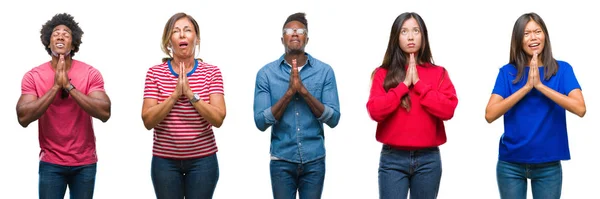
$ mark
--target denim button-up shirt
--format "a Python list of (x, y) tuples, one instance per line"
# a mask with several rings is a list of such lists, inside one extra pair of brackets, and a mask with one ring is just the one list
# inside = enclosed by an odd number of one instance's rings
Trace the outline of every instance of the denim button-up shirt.
[(271, 126), (271, 145), (270, 150), (271, 156), (283, 160), (296, 163), (305, 163), (325, 157), (324, 137), (323, 122), (332, 128), (338, 124), (340, 117), (340, 109), (336, 81), (333, 69), (329, 65), (318, 60), (307, 53), (307, 63), (299, 70), (299, 75), (305, 88), (324, 105), (324, 112), (319, 116), (315, 116), (308, 105), (299, 93), (295, 94), (287, 106), (280, 120), (276, 120), (271, 110), (272, 106), (283, 97), (289, 86), (291, 65), (286, 62), (283, 54), (279, 59), (264, 66), (258, 72), (256, 78), (254, 101), (254, 120), (258, 129), (264, 131)]

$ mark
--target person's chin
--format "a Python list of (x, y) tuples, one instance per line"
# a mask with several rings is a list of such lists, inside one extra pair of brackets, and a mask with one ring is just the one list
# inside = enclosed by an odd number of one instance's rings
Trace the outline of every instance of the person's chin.
[(288, 49), (288, 52), (286, 53), (291, 54), (303, 54), (304, 52), (304, 50), (302, 49)]

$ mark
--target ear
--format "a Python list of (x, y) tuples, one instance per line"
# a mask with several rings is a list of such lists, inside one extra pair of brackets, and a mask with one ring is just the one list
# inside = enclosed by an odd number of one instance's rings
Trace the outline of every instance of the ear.
[(306, 40), (304, 45), (306, 46), (307, 45), (309, 41), (309, 37), (306, 37)]
[(283, 36), (282, 38), (281, 36), (281, 43), (285, 45), (284, 40)]

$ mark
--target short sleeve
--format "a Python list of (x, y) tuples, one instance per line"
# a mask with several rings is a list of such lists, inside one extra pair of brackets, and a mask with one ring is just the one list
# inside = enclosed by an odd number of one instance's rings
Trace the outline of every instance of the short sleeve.
[(148, 69), (145, 80), (144, 93), (144, 98), (158, 99), (158, 87), (156, 83), (155, 74), (151, 67), (150, 69)]
[(562, 80), (562, 88), (565, 93), (562, 94), (568, 95), (572, 90), (577, 89), (581, 89), (581, 88), (575, 75), (572, 66), (565, 62), (561, 62), (563, 63), (559, 65), (559, 70), (564, 70), (563, 72), (561, 82)]
[(29, 71), (23, 76), (21, 88), (21, 94), (23, 95), (28, 94), (35, 95), (39, 97), (37, 94), (36, 88), (32, 71)]
[(224, 94), (223, 81), (222, 74), (219, 68), (215, 66), (214, 67), (211, 78), (209, 89), (209, 95), (214, 94)]
[(506, 75), (503, 71), (502, 69), (499, 69), (498, 75), (496, 79), (495, 85), (493, 89), (492, 94), (496, 94), (502, 96), (503, 98), (507, 98), (509, 95), (507, 86), (508, 82), (507, 83)]
[(105, 91), (104, 86), (103, 76), (101, 74), (97, 69), (93, 68), (90, 71), (89, 78), (90, 80), (88, 92), (87, 94), (97, 91), (101, 91), (103, 92)]

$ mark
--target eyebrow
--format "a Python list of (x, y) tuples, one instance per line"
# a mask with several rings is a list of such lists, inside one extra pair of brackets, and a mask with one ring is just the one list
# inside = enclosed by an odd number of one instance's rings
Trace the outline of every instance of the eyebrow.
[[(189, 26), (184, 26), (183, 29), (188, 28), (192, 28)], [(175, 29), (180, 29), (182, 28), (176, 27), (172, 28)]]
[(529, 29), (526, 28), (525, 31), (532, 31), (543, 30), (541, 28)]
[(58, 28), (56, 29), (55, 29), (51, 32), (55, 32), (61, 30), (62, 30), (66, 32), (70, 33), (72, 32), (68, 29), (63, 28), (63, 29)]

